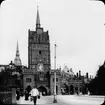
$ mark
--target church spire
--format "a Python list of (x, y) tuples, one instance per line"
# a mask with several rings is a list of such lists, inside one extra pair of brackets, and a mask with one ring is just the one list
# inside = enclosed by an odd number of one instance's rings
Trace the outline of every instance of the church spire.
[(37, 11), (36, 24), (36, 28), (39, 28), (40, 26), (40, 20), (38, 7), (37, 5)]
[(17, 56), (19, 57), (19, 51), (18, 42), (17, 40), (17, 44), (16, 55)]
[(19, 53), (18, 41), (17, 40), (17, 44), (16, 55), (14, 60), (14, 64), (18, 66), (21, 66), (21, 61)]

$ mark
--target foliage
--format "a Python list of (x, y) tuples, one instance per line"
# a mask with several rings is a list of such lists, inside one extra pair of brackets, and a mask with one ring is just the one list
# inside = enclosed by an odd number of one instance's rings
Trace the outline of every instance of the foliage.
[(97, 73), (95, 77), (90, 83), (88, 87), (89, 87), (89, 90), (91, 94), (100, 95), (105, 95), (105, 82), (104, 84), (105, 76), (105, 61), (104, 64), (100, 66), (98, 71), (97, 72)]
[[(22, 77), (21, 73), (22, 73), (21, 67), (16, 67), (16, 68), (12, 70), (13, 69), (7, 68), (6, 67), (4, 71), (3, 69), (0, 73), (0, 86), (4, 86), (5, 87), (9, 85), (10, 81), (9, 82), (10, 78), (15, 78), (15, 84), (20, 87), (21, 86), (20, 81)], [(16, 70), (16, 71), (15, 72), (15, 70)]]
[(8, 81), (8, 79), (10, 76), (10, 72), (9, 72), (5, 70), (6, 71), (1, 71), (0, 74), (0, 85), (2, 86), (6, 86)]

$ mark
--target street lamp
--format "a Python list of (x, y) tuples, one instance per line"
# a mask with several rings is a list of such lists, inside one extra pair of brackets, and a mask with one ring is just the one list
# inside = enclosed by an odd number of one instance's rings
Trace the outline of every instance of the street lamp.
[(54, 62), (54, 98), (53, 103), (57, 103), (56, 94), (56, 44), (54, 44), (55, 48), (55, 49)]

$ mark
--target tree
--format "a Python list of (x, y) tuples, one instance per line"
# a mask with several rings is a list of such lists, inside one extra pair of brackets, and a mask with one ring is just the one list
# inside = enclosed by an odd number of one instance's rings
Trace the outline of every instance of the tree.
[(105, 96), (105, 85), (103, 81), (105, 80), (105, 61), (102, 66), (100, 66), (98, 71), (97, 72), (96, 76), (97, 80), (97, 85), (99, 92), (103, 95), (104, 94)]
[(8, 79), (10, 75), (10, 73), (6, 70), (2, 71), (0, 73), (0, 85), (2, 86), (6, 86), (8, 81)]
[(97, 95), (97, 78), (95, 77), (96, 78), (92, 79), (88, 85), (88, 88), (90, 92), (90, 94), (95, 95)]
[(103, 65), (100, 66), (98, 70), (94, 79), (90, 82), (89, 86), (89, 90), (91, 94), (100, 95), (105, 95), (105, 83), (103, 82), (105, 79), (105, 63), (104, 61)]

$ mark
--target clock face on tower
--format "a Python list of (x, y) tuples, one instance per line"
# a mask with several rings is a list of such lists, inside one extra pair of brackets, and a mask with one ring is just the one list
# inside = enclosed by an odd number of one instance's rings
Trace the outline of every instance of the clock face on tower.
[(42, 34), (42, 29), (37, 29), (37, 34)]
[(44, 67), (42, 63), (38, 63), (37, 67), (37, 71), (41, 71), (42, 73), (44, 71)]

